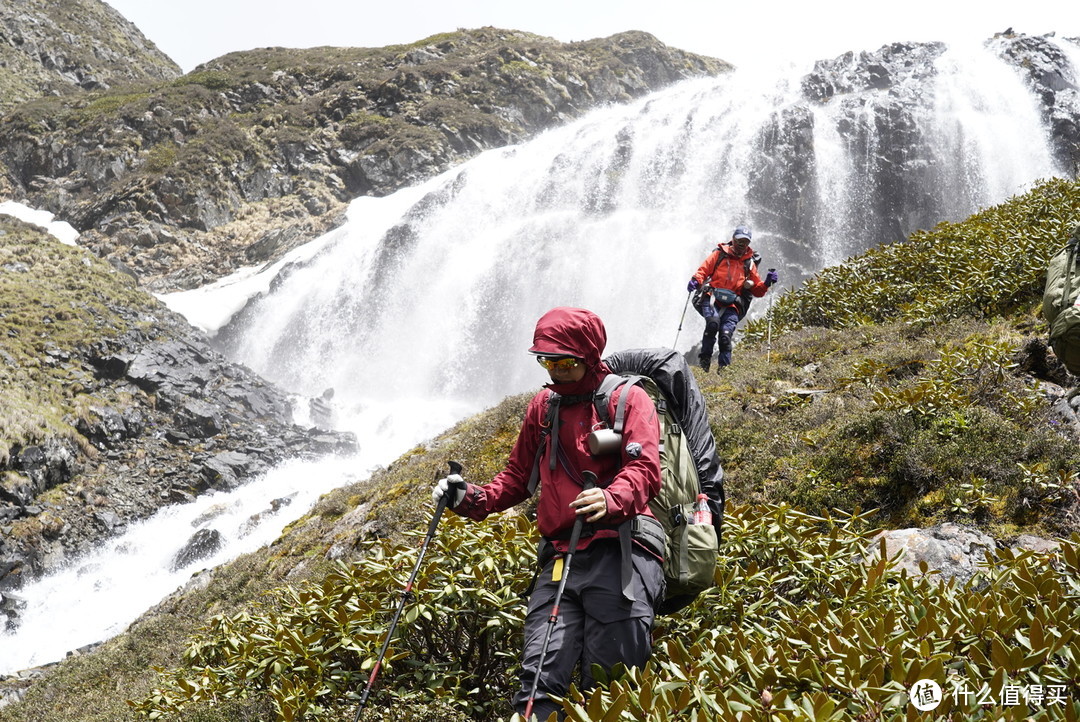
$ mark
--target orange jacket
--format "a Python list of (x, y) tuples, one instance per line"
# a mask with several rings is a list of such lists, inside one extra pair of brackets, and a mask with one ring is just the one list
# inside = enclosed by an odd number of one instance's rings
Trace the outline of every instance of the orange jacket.
[[(721, 244), (706, 258), (693, 277), (703, 285), (707, 283), (712, 287), (728, 289), (741, 296), (747, 290), (755, 297), (763, 297), (768, 289), (757, 272), (757, 264), (751, 261), (755, 252), (748, 246), (745, 253), (736, 257), (730, 243)], [(744, 282), (748, 279), (754, 282), (750, 290), (744, 288)]]

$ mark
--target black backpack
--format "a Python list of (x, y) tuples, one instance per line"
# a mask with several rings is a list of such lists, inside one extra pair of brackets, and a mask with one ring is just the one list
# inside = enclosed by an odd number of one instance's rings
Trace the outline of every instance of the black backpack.
[[(623, 404), (617, 404), (613, 416), (610, 407), (611, 396), (615, 389), (626, 384), (639, 384), (650, 394), (657, 408), (661, 429), (660, 457), (662, 474), (661, 490), (650, 502), (650, 508), (661, 528), (640, 522), (648, 517), (629, 520), (627, 530), (639, 541), (663, 555), (667, 591), (656, 612), (666, 614), (682, 609), (713, 583), (725, 500), (722, 469), (707, 416), (704, 398), (685, 359), (674, 350), (664, 348), (624, 350), (611, 355), (604, 360), (612, 372), (591, 397), (599, 417), (615, 432), (621, 434), (623, 422)], [(693, 512), (699, 493), (707, 496), (713, 524), (693, 524)], [(539, 476), (539, 463), (546, 450), (553, 467), (558, 452), (551, 456), (549, 446), (541, 441), (530, 481), (530, 492), (535, 491)], [(552, 393), (548, 399), (546, 430), (558, 428), (559, 395)], [(619, 400), (628, 398), (624, 392)]]

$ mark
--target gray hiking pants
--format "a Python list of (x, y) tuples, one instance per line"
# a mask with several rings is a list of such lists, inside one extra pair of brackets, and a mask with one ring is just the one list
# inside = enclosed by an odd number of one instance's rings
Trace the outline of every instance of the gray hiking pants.
[(530, 599), (524, 629), (524, 644), (522, 658), (521, 688), (514, 700), (515, 709), (523, 716), (536, 671), (540, 667), (540, 679), (532, 714), (541, 722), (560, 707), (548, 698), (548, 694), (563, 696), (567, 694), (575, 667), (580, 663), (582, 690), (593, 687), (592, 664), (608, 670), (620, 661), (628, 667), (642, 667), (650, 656), (652, 647), (651, 633), (655, 608), (663, 594), (663, 573), (660, 559), (633, 544), (632, 602), (623, 596), (621, 578), (621, 555), (618, 539), (594, 541), (589, 547), (574, 554), (545, 659), (538, 664), (559, 581), (551, 578), (556, 559), (549, 561), (541, 571)]

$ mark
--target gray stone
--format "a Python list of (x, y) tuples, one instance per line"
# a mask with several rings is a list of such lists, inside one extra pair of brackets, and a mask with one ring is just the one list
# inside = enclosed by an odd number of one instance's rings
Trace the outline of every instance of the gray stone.
[(232, 489), (239, 485), (239, 479), (244, 476), (251, 461), (250, 457), (243, 453), (232, 451), (227, 451), (215, 455), (205, 462), (202, 469), (202, 475), (210, 484), (213, 488), (222, 489)]
[(926, 564), (928, 572), (943, 580), (955, 579), (959, 582), (966, 582), (977, 572), (979, 565), (985, 563), (985, 552), (995, 552), (996, 544), (991, 537), (975, 529), (951, 523), (946, 523), (925, 529), (912, 528), (899, 530), (884, 531), (873, 539), (868, 549), (876, 557), (879, 541), (884, 538), (886, 545), (886, 553), (890, 559), (899, 555), (896, 563), (898, 568), (907, 570), (910, 576), (922, 576), (921, 564)]
[(1020, 550), (1033, 551), (1039, 553), (1052, 553), (1058, 551), (1062, 545), (1059, 542), (1031, 535), (1021, 534), (1008, 545), (1015, 550)]
[(192, 436), (199, 438), (206, 438), (220, 434), (224, 427), (221, 410), (214, 405), (206, 401), (198, 399), (192, 399), (184, 402), (178, 411), (177, 417), (181, 424), (181, 429)]

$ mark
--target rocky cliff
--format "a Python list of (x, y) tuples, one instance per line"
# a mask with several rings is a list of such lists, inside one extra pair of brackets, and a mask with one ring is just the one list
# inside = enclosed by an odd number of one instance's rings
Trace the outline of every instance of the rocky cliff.
[(106, 90), (130, 84), (173, 79), (181, 74), (180, 68), (159, 50), (134, 26), (108, 5), (98, 0), (8, 0), (0, 5), (0, 112), (4, 112), (24, 101), (43, 96), (66, 95), (89, 90)]
[(517, 142), (605, 103), (625, 101), (684, 78), (728, 70), (726, 63), (671, 49), (644, 33), (625, 33), (610, 38), (567, 44), (523, 32), (487, 28), (436, 35), (414, 44), (377, 49), (318, 48), (307, 50), (266, 49), (226, 55), (179, 79), (112, 91), (44, 99), (18, 107), (0, 121), (0, 163), (14, 196), (51, 211), (83, 232), (82, 244), (133, 269), (148, 288), (161, 291), (195, 287), (242, 267), (268, 261), (338, 224), (346, 202), (360, 195), (383, 195), (436, 174), (484, 150)]
[[(356, 450), (353, 436), (302, 428), (292, 424), (291, 399), (244, 367), (224, 360), (186, 321), (137, 288), (134, 279), (83, 250), (62, 245), (31, 226), (0, 215), (0, 315), (5, 331), (0, 351), (0, 384), (5, 402), (0, 410), (0, 597), (107, 536), (121, 532), (131, 521), (144, 518), (163, 505), (189, 500), (208, 489), (231, 489), (288, 458)], [(0, 616), (16, 611), (0, 603)]]
[[(931, 92), (947, 47), (941, 43), (892, 43), (872, 52), (850, 52), (833, 59), (820, 61), (802, 80), (802, 101), (778, 112), (773, 130), (762, 140), (762, 151), (752, 177), (749, 197), (758, 214), (773, 218), (772, 230), (791, 239), (817, 238), (823, 234), (812, 223), (819, 215), (814, 187), (818, 174), (813, 154), (815, 109), (826, 102), (838, 109), (840, 131), (863, 167), (859, 168), (860, 176), (870, 178), (866, 187), (859, 189), (864, 207), (857, 235), (867, 239), (900, 240), (914, 230), (910, 218), (947, 218), (951, 199), (943, 199), (928, 191), (943, 174), (961, 173), (963, 158), (956, 158), (953, 167), (942, 167), (928, 148), (933, 139), (924, 137), (920, 114), (926, 111), (923, 96)], [(1077, 73), (1053, 36), (1030, 36), (1009, 32), (988, 39), (987, 47), (1018, 70), (1028, 84), (1051, 135), (1058, 165), (1075, 175), (1080, 168), (1080, 89), (1077, 85)], [(1080, 45), (1080, 39), (1061, 39), (1062, 43)]]

